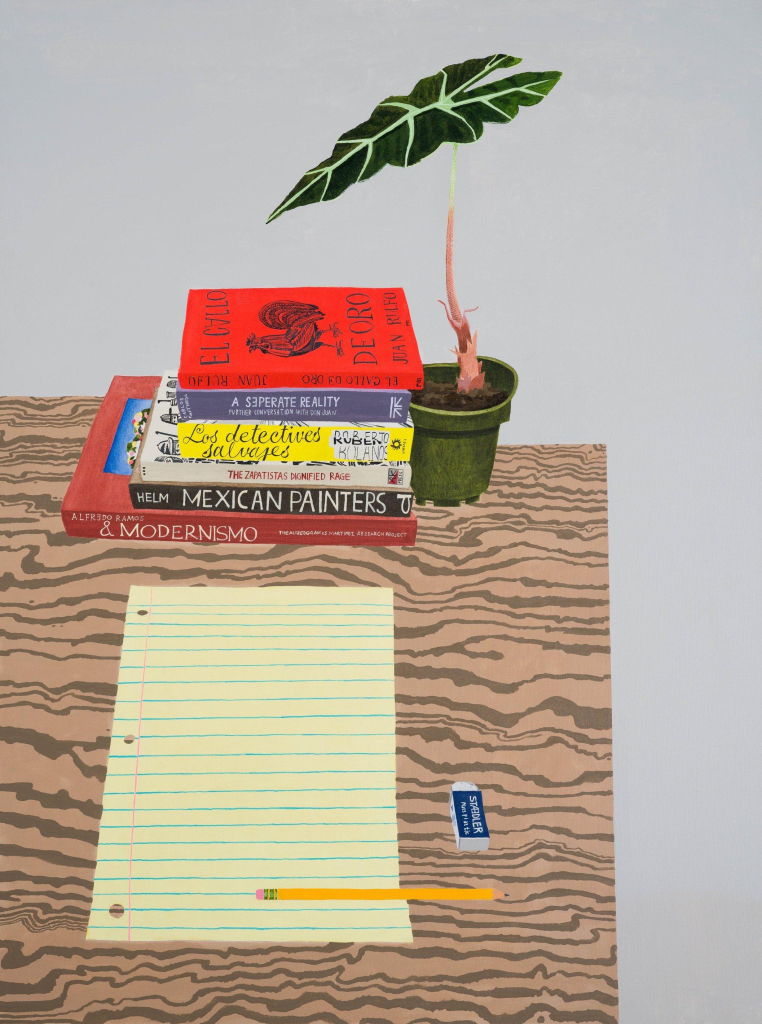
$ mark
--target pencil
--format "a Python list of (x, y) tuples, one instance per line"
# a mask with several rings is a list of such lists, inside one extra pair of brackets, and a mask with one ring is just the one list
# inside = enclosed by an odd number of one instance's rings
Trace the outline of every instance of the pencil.
[(500, 899), (503, 894), (496, 890), (488, 888), (340, 888), (278, 888), (276, 889), (257, 889), (256, 896), (258, 900), (414, 900), (452, 901)]

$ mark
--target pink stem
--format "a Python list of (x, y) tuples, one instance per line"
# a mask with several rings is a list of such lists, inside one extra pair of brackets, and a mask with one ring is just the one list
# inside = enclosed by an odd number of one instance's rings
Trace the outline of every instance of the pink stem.
[[(455, 177), (457, 144), (453, 145), (453, 157), (451, 175), (451, 184), (448, 211), (446, 243), (446, 290), (451, 320), (460, 325), (462, 315), (455, 292), (453, 262), (454, 205)], [(459, 351), (465, 351), (464, 341), (459, 337)]]
[(458, 391), (467, 393), (484, 386), (484, 377), (476, 353), (476, 334), (472, 337), (466, 311), (461, 311), (455, 292), (453, 262), (454, 208), (457, 144), (454, 143), (452, 164), (446, 240), (446, 290), (449, 309), (445, 307), (449, 323), (455, 331), (458, 339), (458, 348), (457, 355), (460, 372), (457, 384)]

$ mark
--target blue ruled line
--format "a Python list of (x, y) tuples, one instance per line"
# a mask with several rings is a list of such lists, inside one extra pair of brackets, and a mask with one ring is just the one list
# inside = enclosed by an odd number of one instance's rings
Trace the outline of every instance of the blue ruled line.
[[(119, 679), (119, 686), (140, 686), (143, 682), (147, 685), (158, 686), (237, 686), (243, 683), (251, 685), (253, 683), (276, 683), (281, 685), (302, 686), (306, 683), (328, 683), (332, 685), (336, 683), (388, 683), (392, 680), (387, 676), (378, 679), (259, 679), (248, 676), (244, 679)], [(357, 700), (363, 697), (332, 697), (333, 700)], [(183, 665), (177, 665), (177, 672), (188, 667)], [(206, 696), (207, 701), (219, 698)], [(270, 697), (271, 700), (279, 700), (281, 697)]]
[[(407, 904), (403, 897), (396, 901), (392, 900), (381, 901), (381, 906), (376, 905), (365, 907), (339, 907), (334, 905), (299, 908), (288, 908), (280, 906), (275, 910), (263, 912), (291, 913), (320, 911), (334, 914), (338, 912), (362, 912), (377, 911), (398, 914), (401, 908), (394, 904)], [(263, 909), (264, 905), (282, 901), (270, 901), (258, 900), (259, 906), (247, 908), (237, 907), (233, 908), (151, 907), (145, 907), (133, 906), (129, 909), (133, 912), (194, 912), (227, 913), (238, 912), (251, 914)], [(91, 912), (109, 913), (109, 907), (92, 907)], [(319, 904), (324, 901), (316, 900), (314, 904)], [(380, 901), (367, 901), (376, 904)], [(255, 896), (257, 894), (242, 894)], [(222, 895), (232, 895), (227, 893)]]
[[(270, 861), (329, 861), (392, 859), (397, 859), (397, 854), (392, 855), (383, 855), (378, 857), (368, 856), (356, 856), (352, 857), (340, 856), (314, 857), (275, 857), (271, 858), (263, 857), (242, 857), (218, 858), (204, 857), (204, 862), (231, 862), (240, 861), (248, 863)], [(141, 858), (133, 857), (131, 862), (142, 862), (153, 863), (168, 862), (172, 863), (187, 862), (198, 863), (198, 858)], [(98, 863), (130, 863), (127, 858), (103, 858)]]
[[(310, 821), (286, 822), (281, 820), (275, 821), (253, 821), (237, 823), (217, 822), (205, 822), (201, 824), (197, 822), (170, 824), (137, 824), (133, 826), (131, 822), (124, 825), (114, 824), (100, 824), (100, 830), (111, 828), (125, 829), (182, 828), (210, 827), (219, 828), (240, 828), (263, 827), (276, 825), (281, 827), (312, 826), (343, 826), (341, 825), (392, 827), (394, 823), (381, 821), (372, 822)], [(181, 810), (187, 810), (195, 813), (199, 811), (218, 810), (230, 811), (230, 808), (200, 808), (195, 806), (191, 808), (171, 808), (172, 812), (176, 813)], [(160, 811), (166, 814), (168, 809), (164, 808), (137, 808), (140, 813), (149, 810)], [(328, 808), (321, 806), (315, 810), (322, 812), (327, 809), (347, 809), (343, 804), (341, 808)], [(278, 807), (278, 809), (295, 809), (306, 810), (303, 806), (292, 808)], [(393, 809), (391, 805), (387, 805), (386, 809)], [(124, 813), (129, 813), (131, 809), (125, 809)], [(243, 811), (251, 808), (242, 808)], [(115, 809), (111, 808), (112, 814)], [(270, 810), (274, 808), (264, 808)]]
[[(278, 683), (291, 682), (302, 683), (316, 681), (322, 683), (352, 683), (385, 682), (389, 680), (388, 676), (380, 677), (348, 678), (344, 676), (336, 679), (327, 680), (322, 678), (318, 680), (291, 680), (285, 681), (281, 678), (255, 679), (261, 683)], [(173, 684), (179, 683), (184, 685), (196, 683), (206, 685), (210, 684), (219, 685), (230, 683), (246, 683), (254, 681), (248, 678), (234, 680), (230, 679), (218, 680), (151, 680), (152, 684), (159, 685), (168, 683)], [(141, 683), (142, 680), (132, 681), (120, 680), (118, 685)], [(312, 668), (312, 665), (305, 665), (304, 668)], [(181, 665), (177, 670), (187, 667)]]
[[(179, 795), (209, 793), (245, 793), (250, 791), (246, 789), (229, 789), (215, 790), (209, 789), (199, 790), (183, 789), (181, 793), (174, 789), (169, 791), (152, 790), (148, 791), (140, 790), (136, 791), (138, 795)], [(342, 792), (356, 791), (361, 792), (385, 792), (389, 787), (342, 787)], [(288, 793), (303, 792), (336, 792), (335, 787), (289, 789)], [(110, 795), (116, 796), (125, 795), (132, 796), (133, 790), (127, 791), (109, 791)], [(258, 787), (257, 792), (283, 793), (282, 788), (266, 789)], [(143, 810), (170, 810), (174, 808), (146, 808)], [(176, 808), (178, 810), (187, 810), (191, 808)], [(123, 775), (128, 778), (133, 776)]]
[[(253, 638), (252, 645), (244, 648), (210, 647), (185, 648), (181, 651), (174, 647), (170, 648), (159, 648), (152, 645), (148, 648), (148, 654), (167, 652), (175, 654), (186, 654), (215, 651), (219, 654), (243, 651), (248, 652), (271, 651), (300, 651), (309, 652), (328, 651), (335, 652), (348, 651), (357, 652), (361, 645), (356, 645), (350, 648), (340, 648), (315, 646), (298, 648), (292, 645), (283, 648), (269, 647), (260, 647), (257, 642), (259, 638)], [(363, 646), (361, 650), (375, 652), (389, 650), (389, 644), (383, 647), (377, 648)], [(123, 653), (135, 653), (143, 650), (143, 648), (123, 648)]]
[[(238, 615), (257, 615), (261, 617), (280, 618), (284, 611), (261, 611), (243, 604), (217, 604), (217, 608), (238, 608), (238, 611), (213, 611), (208, 613), (216, 619), (219, 615), (234, 617)], [(351, 605), (340, 601), (332, 606), (330, 615), (341, 614), (348, 618), (365, 618), (365, 611), (342, 611), (343, 608), (387, 608), (386, 617), (382, 614), (377, 617), (393, 618), (390, 604), (359, 604), (355, 601)], [(198, 608), (198, 611), (181, 611), (180, 615), (201, 615), (210, 609), (201, 604), (161, 604), (154, 606), (157, 615), (162, 615), (169, 608)], [(326, 611), (286, 611), (286, 615), (294, 615), (299, 618), (327, 618)], [(138, 616), (129, 624), (133, 626), (145, 626), (145, 616), (128, 608), (126, 614)], [(315, 604), (279, 604), (275, 606), (280, 609), (291, 608), (313, 608)], [(174, 621), (170, 623), (159, 623), (163, 626), (174, 626)], [(217, 625), (210, 622), (210, 626)]]
[[(152, 717), (142, 716), (142, 721), (173, 721), (210, 720), (279, 720), (325, 718), (355, 718), (360, 717), (364, 719), (368, 717), (396, 717), (391, 713), (356, 713), (354, 714), (338, 714), (332, 715), (328, 714), (314, 715), (276, 715), (266, 716), (262, 715), (244, 716), (188, 716), (180, 718), (170, 716)], [(135, 716), (128, 718), (116, 718), (112, 721), (131, 722), (135, 720)], [(379, 698), (367, 698), (371, 699), (381, 699)]]
[[(278, 825), (289, 826), (331, 825), (333, 826), (355, 825), (387, 827), (395, 825), (394, 821), (359, 822), (355, 821), (312, 821), (284, 822), (280, 819), (276, 821), (249, 821), (238, 823), (218, 822), (210, 823), (215, 827), (246, 828)], [(257, 808), (194, 807), (178, 808), (137, 808), (138, 813), (156, 812), (165, 814), (169, 811), (176, 813), (184, 811), (194, 814), (199, 811), (249, 811)], [(168, 823), (154, 824), (135, 824), (134, 828), (170, 828), (211, 827), (205, 823), (201, 826), (196, 822), (173, 824)], [(321, 812), (328, 809), (357, 810), (367, 810), (367, 807), (335, 807), (325, 807), (321, 805), (313, 810)], [(101, 824), (99, 829), (114, 828), (132, 828), (131, 822), (125, 825), (119, 824)], [(131, 813), (132, 807), (120, 809), (116, 808), (109, 808), (109, 813)], [(279, 805), (277, 809), (295, 809), (302, 810), (313, 809), (304, 805), (283, 807)], [(377, 805), (377, 809), (397, 809), (390, 805)], [(260, 808), (273, 811), (274, 807)]]
[[(157, 601), (152, 607), (163, 610), (182, 607), (191, 608), (197, 608), (208, 611), (208, 602), (188, 603), (176, 602), (178, 603)], [(270, 602), (269, 607), (277, 606), (278, 610), (288, 608), (313, 608), (315, 601), (310, 602), (282, 603)], [(391, 601), (380, 603), (366, 603), (354, 599), (351, 604), (346, 602), (346, 607), (362, 607), (363, 609), (372, 607), (385, 608), (391, 608)], [(241, 601), (240, 603), (223, 603), (215, 604), (214, 608), (227, 608), (232, 607), (244, 611), (251, 609), (250, 614), (260, 614), (250, 606)], [(330, 588), (322, 588), (331, 591), (349, 590), (354, 588)], [(343, 606), (345, 602), (333, 601), (333, 605), (337, 608)], [(127, 614), (138, 614), (131, 609), (127, 609)], [(327, 613), (311, 613), (325, 617)], [(275, 588), (255, 588), (261, 591)], [(260, 613), (263, 614), (280, 614), (279, 613)], [(223, 614), (235, 614), (233, 613), (219, 613)], [(210, 614), (218, 614), (214, 612)]]
[[(261, 873), (248, 876), (186, 876), (138, 876), (132, 875), (132, 880), (147, 880), (158, 882), (173, 880), (178, 881), (195, 880), (240, 881), (261, 880)], [(339, 881), (350, 878), (354, 879), (385, 878), (398, 879), (398, 874), (389, 874), (371, 873), (373, 874), (343, 875), (338, 876)], [(309, 875), (300, 874), (291, 876), (278, 874), (277, 879), (299, 880), (319, 878), (321, 877), (313, 874)], [(330, 882), (332, 887), (336, 881), (330, 878), (321, 878), (323, 882)], [(108, 893), (99, 891), (99, 895), (120, 895), (120, 892)], [(147, 891), (143, 893), (135, 892), (136, 895), (157, 895)], [(118, 881), (118, 878), (108, 878), (103, 881)], [(201, 895), (184, 892), (182, 895)], [(120, 863), (128, 864), (123, 859)], [(225, 896), (230, 893), (220, 893)]]
[[(368, 620), (365, 612), (343, 611), (341, 606), (334, 606), (329, 612), (317, 613), (313, 612), (263, 611), (242, 609), (238, 612), (213, 612), (209, 618), (217, 619), (221, 617), (240, 618), (249, 617), (268, 618), (290, 616), (297, 619), (296, 627), (306, 618), (331, 618), (331, 625), (336, 625), (335, 619), (362, 618)], [(150, 626), (159, 625), (177, 626), (174, 615), (203, 615), (203, 609), (196, 612), (173, 612), (173, 620), (168, 621), (156, 619), (151, 619)], [(134, 612), (127, 612), (135, 617), (126, 622), (126, 628), (147, 627), (146, 617)], [(387, 609), (386, 613), (380, 612), (373, 617), (377, 620), (393, 620), (393, 612), (388, 610), (389, 606), (361, 605), (363, 609), (374, 607), (381, 607)], [(226, 624), (221, 624), (216, 621), (199, 622), (198, 625), (211, 627)], [(162, 614), (167, 610), (167, 606), (163, 606), (156, 614)], [(370, 628), (374, 627), (377, 623), (367, 623)]]
[[(381, 844), (396, 843), (397, 839), (359, 840), (350, 839), (338, 840), (306, 840), (302, 841), (296, 840), (263, 840), (256, 840), (257, 846), (268, 845), (314, 845), (318, 842), (320, 846), (328, 845)], [(212, 839), (198, 841), (186, 840), (182, 841), (183, 846), (192, 845), (248, 845), (253, 841), (245, 839), (239, 840), (229, 840)], [(129, 841), (100, 842), (98, 846), (115, 846), (166, 845), (177, 845), (175, 841), (159, 841), (147, 840), (141, 843)], [(258, 860), (260, 857), (252, 857), (251, 860)]]
[[(293, 930), (302, 932), (308, 930), (313, 931), (336, 932), (356, 931), (363, 932), (370, 930), (366, 928), (342, 925), (337, 925), (320, 927), (314, 926), (278, 926), (274, 925), (257, 927), (249, 926), (241, 926), (232, 924), (225, 926), (202, 927), (196, 926), (151, 926), (143, 925), (139, 927), (142, 932), (157, 930), (161, 932), (172, 931), (194, 932), (219, 930), (227, 932), (248, 931), (263, 931), (268, 932), (288, 930)], [(109, 930), (120, 927), (117, 923), (113, 925), (88, 925), (88, 930)], [(402, 926), (384, 925), (382, 930), (410, 930), (410, 926)], [(375, 926), (372, 930), (376, 934), (380, 926)]]
[[(312, 757), (319, 756), (356, 756), (360, 755), (364, 758), (368, 756), (382, 756), (386, 757), (393, 756), (394, 751), (380, 752), (363, 752), (315, 751), (309, 752), (295, 751), (293, 752), (238, 752), (216, 753), (195, 753), (191, 754), (181, 753), (154, 753), (144, 752), (140, 755), (142, 760), (149, 758), (170, 758), (178, 757), (187, 758), (192, 757), (193, 759), (215, 757), (243, 757), (308, 756)], [(133, 759), (138, 755), (134, 754), (110, 754), (111, 759), (123, 759), (128, 758)]]
[[(144, 780), (149, 777), (172, 776), (210, 776), (229, 775), (248, 776), (257, 774), (278, 775), (286, 775), (305, 774), (309, 775), (320, 774), (344, 775), (344, 771), (319, 770), (313, 771), (278, 771), (268, 772), (255, 770), (248, 771), (196, 772), (164, 772), (160, 773), (154, 772), (140, 773), (140, 778)], [(357, 769), (352, 771), (352, 774), (387, 774), (394, 769), (372, 770), (363, 770)], [(113, 778), (134, 778), (134, 773), (111, 773)], [(341, 787), (335, 787), (338, 791)]]
[[(248, 739), (270, 737), (298, 736), (300, 739), (307, 736), (314, 737), (328, 737), (341, 736), (346, 737), (346, 733), (319, 732), (313, 733), (292, 732), (280, 733), (267, 732), (269, 733), (235, 734), (235, 739)], [(140, 739), (154, 739), (205, 738), (220, 738), (231, 739), (231, 733), (219, 734), (178, 734), (174, 733), (162, 734), (152, 734), (140, 733)], [(351, 736), (376, 737), (387, 737), (387, 734), (382, 732), (364, 733), (353, 732)], [(135, 719), (118, 719), (118, 721), (132, 721)], [(143, 717), (141, 721), (147, 721)], [(239, 715), (235, 720), (239, 720)]]
[[(240, 639), (240, 627), (229, 627), (235, 628), (236, 632), (229, 634), (197, 634), (159, 634), (151, 632), (151, 639), (190, 639), (215, 638), (224, 639), (229, 638)], [(293, 638), (310, 639), (321, 639), (333, 638), (348, 639), (355, 638), (360, 639), (387, 638), (391, 641), (391, 634), (370, 635), (366, 632), (358, 634), (327, 634), (323, 633), (317, 634), (311, 637), (300, 632)], [(290, 636), (278, 635), (268, 635), (256, 633), (253, 639), (257, 641), (264, 639), (290, 639)], [(145, 639), (144, 637), (130, 636), (129, 638)], [(300, 624), (295, 624), (294, 629), (298, 629)]]
[[(222, 667), (229, 668), (233, 667), (252, 668), (289, 667), (310, 667), (305, 662), (297, 663), (269, 663), (263, 664), (249, 663), (245, 663), (220, 666), (219, 661), (209, 664), (194, 664), (192, 668), (218, 668)], [(351, 663), (321, 662), (325, 667), (368, 667), (367, 662)], [(136, 665), (121, 665), (121, 669), (128, 669), (143, 670), (143, 663)], [(195, 653), (199, 649), (195, 649), (190, 653)], [(184, 668), (187, 666), (179, 666), (179, 668)], [(147, 653), (151, 653), (150, 647)]]
[[(220, 811), (224, 812), (262, 810), (277, 811), (290, 809), (323, 811), (331, 809), (338, 809), (351, 811), (370, 809), (367, 807), (355, 807), (344, 805), (321, 805), (317, 807), (301, 805), (290, 805), (239, 807), (199, 807), (194, 804), (192, 807), (174, 807), (170, 808), (144, 807), (137, 807), (138, 814), (151, 813), (165, 814), (169, 811), (176, 813), (184, 811), (194, 814), (199, 811)], [(386, 821), (369, 822), (343, 821), (327, 822), (284, 822), (279, 819), (275, 821), (250, 821), (239, 823), (216, 822), (214, 827), (242, 827), (280, 825), (290, 826), (319, 824), (346, 825), (387, 825)], [(168, 823), (135, 825), (135, 828), (173, 828), (198, 827), (196, 822), (174, 824)], [(132, 806), (123, 808), (109, 808), (107, 813), (118, 813), (131, 814)], [(130, 828), (132, 824), (101, 824), (99, 828)], [(375, 805), (371, 809), (396, 810), (396, 805)], [(132, 795), (132, 790), (127, 793), (110, 795)], [(204, 793), (213, 791), (194, 791)], [(235, 790), (228, 792), (246, 792)]]
[[(304, 695), (295, 697), (256, 697), (200, 698), (205, 701), (234, 700), (242, 700), (254, 702), (306, 700), (330, 700), (334, 701), (367, 700), (390, 700), (394, 698), (390, 695), (380, 696), (340, 696), (332, 697)], [(118, 686), (129, 685), (162, 686), (167, 685), (181, 685), (185, 686), (194, 684), (219, 686), (274, 682), (269, 680), (256, 680), (192, 681), (188, 680), (168, 681), (136, 680), (138, 681), (120, 681)], [(154, 698), (149, 702), (166, 702), (170, 700), (173, 704), (185, 702), (196, 703), (196, 699), (168, 698), (162, 699)], [(317, 683), (317, 680), (289, 680), (290, 685), (299, 685)], [(387, 680), (356, 680), (362, 683), (375, 681), (379, 682)], [(330, 682), (340, 682), (338, 679)], [(137, 700), (129, 703), (138, 703)]]

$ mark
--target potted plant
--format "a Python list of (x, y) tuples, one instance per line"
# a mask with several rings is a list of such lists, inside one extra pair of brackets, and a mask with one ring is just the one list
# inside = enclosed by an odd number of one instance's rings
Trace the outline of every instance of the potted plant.
[(462, 310), (456, 296), (453, 271), (454, 196), (457, 146), (479, 140), (486, 122), (509, 123), (521, 107), (538, 104), (561, 78), (561, 72), (527, 72), (484, 82), (488, 75), (520, 63), (520, 58), (497, 54), (445, 67), (435, 75), (420, 80), (408, 96), (390, 96), (376, 107), (369, 119), (340, 137), (328, 158), (308, 171), (268, 218), (268, 223), (290, 209), (337, 198), (352, 184), (369, 179), (386, 165), (412, 166), (447, 142), (453, 145), (446, 241), (446, 316), (457, 337), (456, 363), (426, 364), (424, 390), (414, 393), (410, 409), (415, 427), (412, 455), (412, 485), (417, 502), (450, 505), (476, 501), (488, 486), (495, 457), (500, 424), (509, 419), (511, 402), (519, 381), (515, 370), (503, 361), (477, 356), (477, 331), (472, 334), (467, 314), (474, 309)]

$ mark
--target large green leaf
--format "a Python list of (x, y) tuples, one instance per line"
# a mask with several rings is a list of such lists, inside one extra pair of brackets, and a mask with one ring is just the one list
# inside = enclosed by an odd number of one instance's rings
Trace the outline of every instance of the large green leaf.
[(417, 163), (444, 143), (469, 143), (481, 138), (485, 122), (508, 123), (515, 117), (520, 107), (538, 104), (562, 76), (560, 72), (529, 72), (507, 77), (478, 86), (479, 82), (491, 73), (517, 64), (521, 59), (501, 54), (444, 67), (438, 74), (420, 80), (408, 96), (391, 96), (377, 106), (368, 120), (340, 137), (330, 157), (308, 171), (270, 216), (267, 223), (293, 208), (336, 198), (355, 182), (367, 180), (386, 165), (409, 166)]

